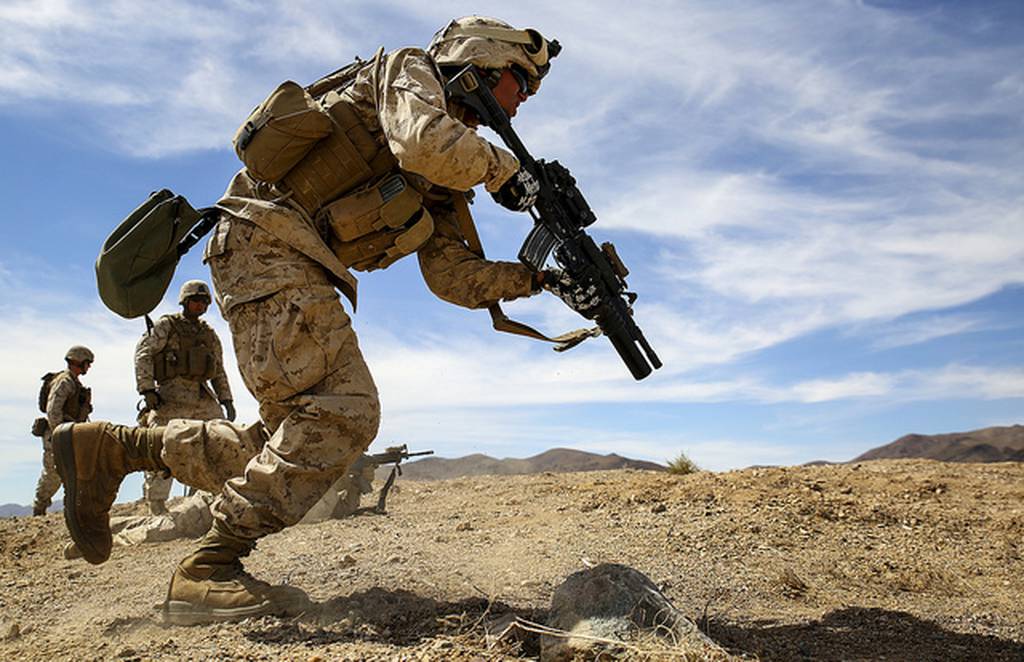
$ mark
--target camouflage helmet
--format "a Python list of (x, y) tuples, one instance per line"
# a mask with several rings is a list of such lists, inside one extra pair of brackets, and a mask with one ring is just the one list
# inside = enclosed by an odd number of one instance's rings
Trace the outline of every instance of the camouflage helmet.
[(200, 280), (189, 280), (182, 285), (179, 294), (179, 304), (184, 305), (189, 298), (196, 297), (202, 297), (206, 299), (208, 304), (211, 300), (211, 296), (210, 291), (206, 283)]
[(556, 56), (561, 49), (557, 41), (549, 41), (533, 28), (519, 30), (498, 19), (480, 16), (468, 16), (452, 20), (445, 28), (436, 33), (427, 50), (439, 67), (472, 64), (484, 69), (501, 69), (514, 65), (521, 67), (528, 76), (529, 91), (532, 95), (538, 90), (541, 80), (550, 68), (550, 59)]
[(72, 361), (77, 363), (94, 362), (94, 354), (90, 349), (84, 346), (77, 345), (71, 347), (67, 352), (65, 356), (65, 361)]

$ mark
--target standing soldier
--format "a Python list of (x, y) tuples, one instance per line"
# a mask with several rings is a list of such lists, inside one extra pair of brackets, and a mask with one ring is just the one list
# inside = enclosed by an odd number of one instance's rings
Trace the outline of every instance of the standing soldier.
[(32, 514), (36, 516), (44, 515), (50, 505), (53, 496), (62, 484), (55, 466), (52, 442), (52, 432), (61, 422), (86, 422), (92, 410), (90, 389), (82, 386), (78, 377), (86, 374), (94, 360), (94, 354), (87, 347), (76, 345), (69, 349), (65, 357), (66, 369), (58, 373), (49, 373), (43, 377), (44, 383), (40, 392), (39, 403), (46, 416), (33, 427), (33, 432), (42, 437), (44, 450), (42, 472), (38, 481)]
[[(213, 329), (201, 318), (212, 301), (208, 285), (198, 279), (183, 283), (178, 296), (182, 312), (162, 316), (138, 343), (135, 356), (135, 370), (138, 392), (144, 397), (146, 406), (139, 423), (152, 427), (165, 425), (173, 418), (204, 420), (224, 418), (233, 421), (236, 416), (230, 389), (223, 365), (221, 344)], [(143, 494), (153, 515), (167, 514), (166, 501), (171, 493), (172, 479), (163, 472), (146, 471)]]
[[(337, 290), (355, 304), (356, 282), (348, 267), (370, 272), (415, 251), (428, 289), (444, 300), (468, 308), (486, 308), (500, 301), (529, 296), (548, 286), (547, 272), (535, 272), (522, 263), (489, 261), (470, 247), (471, 222), (465, 193), (480, 184), (504, 207), (523, 212), (533, 205), (539, 186), (511, 153), (488, 142), (475, 131), (480, 118), (445, 95), (445, 82), (470, 63), (486, 72), (486, 83), (509, 117), (537, 90), (558, 47), (534, 30), (518, 30), (497, 19), (474, 16), (456, 20), (437, 33), (429, 48), (402, 48), (359, 64), (355, 79), (327, 79), (328, 91), (306, 101), (295, 84), (282, 85), (280, 120), (300, 123), (252, 138), (264, 126), (277, 127), (275, 113), (253, 118), (239, 131), (238, 150), (256, 150), (274, 165), (277, 156), (292, 157), (285, 176), (252, 153), (218, 205), (221, 215), (203, 257), (211, 269), (220, 308), (228, 322), (244, 383), (257, 399), (263, 425), (244, 427), (221, 421), (172, 420), (165, 428), (132, 428), (105, 423), (62, 426), (55, 434), (55, 453), (68, 495), (65, 522), (87, 561), (101, 564), (109, 558), (112, 542), (108, 513), (124, 475), (136, 470), (165, 470), (188, 485), (220, 493), (213, 506), (214, 525), (194, 553), (183, 559), (172, 576), (163, 613), (173, 623), (236, 620), (277, 610), (271, 587), (246, 573), (241, 564), (260, 538), (294, 525), (359, 456), (377, 435), (380, 411), (377, 390)], [(305, 136), (312, 127), (330, 134), (311, 149), (294, 150), (274, 138)]]

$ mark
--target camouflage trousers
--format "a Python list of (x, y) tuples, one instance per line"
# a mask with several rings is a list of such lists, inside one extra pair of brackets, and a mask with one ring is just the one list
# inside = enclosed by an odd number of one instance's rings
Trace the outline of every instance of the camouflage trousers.
[(34, 508), (44, 510), (51, 505), (52, 498), (61, 487), (61, 480), (56, 470), (54, 455), (52, 445), (51, 435), (48, 430), (43, 438), (43, 448), (42, 471), (37, 483), (34, 504)]
[[(198, 420), (210, 420), (223, 417), (221, 406), (201, 383), (178, 379), (169, 384), (174, 388), (161, 387), (160, 392), (164, 400), (159, 408), (148, 413), (143, 423), (150, 427), (165, 425), (171, 420), (177, 418), (186, 418)], [(160, 472), (152, 472), (146, 471), (143, 486), (143, 497), (148, 504), (163, 503), (169, 498), (174, 480)], [(171, 395), (184, 396), (177, 398), (167, 397)]]
[(366, 448), (377, 434), (380, 413), (377, 391), (357, 343), (357, 337), (334, 289), (327, 285), (285, 289), (265, 298), (234, 306), (226, 312), (243, 381), (259, 403), (263, 425), (240, 426), (221, 420), (208, 421), (172, 420), (164, 434), (163, 459), (178, 481), (219, 495), (213, 506), (213, 514), (232, 535), (253, 540), (297, 523)]

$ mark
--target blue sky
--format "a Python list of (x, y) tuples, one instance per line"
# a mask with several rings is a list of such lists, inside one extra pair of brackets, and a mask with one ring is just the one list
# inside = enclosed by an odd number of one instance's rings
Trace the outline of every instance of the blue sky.
[[(539, 29), (565, 46), (540, 94), (521, 108), (515, 126), (537, 157), (557, 158), (572, 169), (600, 218), (592, 234), (615, 242), (632, 272), (639, 321), (666, 365), (651, 378), (636, 384), (603, 338), (561, 355), (535, 342), (491, 332), (486, 312), (460, 310), (430, 296), (412, 259), (360, 278), (360, 307), (354, 323), (381, 392), (384, 415), (378, 447), (400, 441), (450, 457), (472, 453), (524, 457), (558, 445), (663, 461), (683, 451), (708, 469), (848, 459), (909, 432), (937, 433), (1024, 422), (1024, 14), (1019, 2), (518, 2), (141, 2), (7, 1), (0, 8), (0, 133), (3, 244), (0, 248), (0, 451), (0, 502), (30, 503), (41, 449), (29, 432), (41, 373), (59, 368), (66, 347), (82, 342), (96, 350), (97, 362), (84, 381), (95, 389), (96, 417), (130, 423), (135, 407), (131, 353), (144, 324), (108, 313), (96, 297), (92, 263), (106, 234), (151, 191), (168, 186), (200, 206), (215, 201), (238, 166), (229, 140), (250, 109), (283, 79), (307, 82), (377, 48), (427, 44), (434, 31), (456, 16), (480, 12)], [(512, 260), (530, 223), (480, 197), (474, 209), (489, 256)], [(554, 333), (579, 326), (573, 314), (547, 295), (510, 305), (507, 312)], [(229, 350), (228, 367), (242, 419), (256, 419)], [(196, 250), (183, 260), (173, 284), (208, 276)], [(227, 328), (214, 310), (209, 316), (228, 346)], [(121, 498), (140, 494), (133, 478)]]

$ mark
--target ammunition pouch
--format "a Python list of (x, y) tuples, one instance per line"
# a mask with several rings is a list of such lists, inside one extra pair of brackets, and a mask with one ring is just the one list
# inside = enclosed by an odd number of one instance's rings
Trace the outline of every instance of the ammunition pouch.
[(434, 232), (433, 218), (423, 205), (423, 196), (400, 174), (394, 174), (371, 186), (345, 196), (323, 207), (316, 218), (318, 226), (329, 230), (329, 244), (344, 265), (360, 271), (369, 271), (386, 267), (399, 259), (416, 251)]
[(211, 379), (215, 373), (215, 361), (211, 352), (203, 346), (194, 346), (181, 351), (167, 350), (157, 353), (154, 357), (154, 378), (158, 383), (163, 382), (176, 378), (184, 378), (192, 381), (201, 382)]
[(48, 419), (44, 417), (38, 417), (33, 422), (31, 429), (31, 435), (42, 438), (49, 429)]

